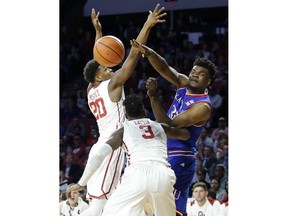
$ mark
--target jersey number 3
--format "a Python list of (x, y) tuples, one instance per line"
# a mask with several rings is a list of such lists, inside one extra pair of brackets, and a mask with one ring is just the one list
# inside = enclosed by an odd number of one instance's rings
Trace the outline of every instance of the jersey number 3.
[(155, 136), (152, 130), (150, 125), (140, 125), (139, 128), (144, 131), (144, 134), (142, 134), (142, 137), (146, 139), (151, 139), (155, 137)]
[(89, 103), (89, 105), (97, 121), (100, 118), (102, 118), (106, 116), (107, 114), (106, 108), (105, 107), (104, 102), (102, 98), (97, 98), (96, 100)]

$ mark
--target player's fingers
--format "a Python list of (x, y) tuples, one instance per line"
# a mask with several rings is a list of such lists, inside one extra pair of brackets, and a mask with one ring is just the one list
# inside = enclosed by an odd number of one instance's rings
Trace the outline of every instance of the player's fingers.
[(100, 12), (98, 11), (96, 16), (97, 20), (100, 14)]
[(159, 9), (160, 4), (158, 3), (155, 8), (153, 12), (157, 12)]
[(164, 10), (166, 9), (163, 7), (161, 8), (156, 12), (159, 14)]

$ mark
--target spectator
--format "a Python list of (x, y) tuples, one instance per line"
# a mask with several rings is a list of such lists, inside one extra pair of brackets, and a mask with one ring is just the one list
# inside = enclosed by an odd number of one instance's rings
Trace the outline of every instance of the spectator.
[(91, 125), (90, 128), (90, 133), (86, 141), (86, 145), (92, 146), (94, 144), (98, 141), (99, 136), (99, 132), (97, 124), (95, 125)]
[(217, 178), (220, 184), (220, 188), (222, 189), (225, 189), (226, 183), (228, 179), (228, 177), (226, 171), (226, 170), (223, 164), (218, 164), (216, 165), (215, 174), (215, 178)]
[(68, 179), (68, 183), (74, 183), (78, 182), (83, 172), (83, 171), (80, 166), (76, 163), (74, 161), (73, 155), (71, 154), (67, 154), (65, 160), (66, 158), (64, 165), (63, 163), (63, 167), (61, 169), (64, 173), (66, 178)]
[(220, 187), (220, 183), (218, 179), (212, 179), (210, 186), (211, 184), (211, 190), (215, 192), (216, 192), (216, 199), (220, 201), (224, 199), (227, 193), (225, 189), (221, 189)]
[(228, 161), (229, 163), (228, 154), (228, 145), (226, 144), (224, 145), (223, 145), (221, 154), (219, 159), (216, 159), (219, 161), (216, 163), (221, 164), (225, 167), (225, 169), (228, 176)]
[(203, 155), (204, 156), (203, 161), (203, 166), (207, 172), (210, 178), (211, 179), (215, 177), (215, 170), (217, 163), (217, 161), (214, 155), (213, 149), (210, 147), (205, 145)]
[[(88, 209), (89, 205), (85, 202), (82, 199), (79, 195), (79, 192), (77, 191), (72, 191), (70, 194), (69, 199), (67, 195), (66, 194), (67, 199), (59, 203), (59, 210), (60, 216), (62, 215), (65, 216), (77, 216), (79, 215), (87, 209)], [(76, 184), (70, 184), (68, 187), (68, 189), (72, 187), (72, 186)]]
[(72, 151), (74, 158), (75, 162), (80, 165), (81, 163), (80, 164), (80, 159), (85, 153), (85, 146), (82, 141), (80, 136), (79, 135), (75, 135), (73, 138), (73, 143), (74, 143), (73, 147), (73, 151)]
[(211, 137), (208, 136), (208, 133), (206, 129), (203, 129), (202, 133), (201, 133), (199, 138), (196, 143), (196, 146), (200, 145), (198, 144), (200, 143), (204, 146), (209, 146), (213, 148), (214, 143)]
[(226, 120), (224, 117), (220, 117), (218, 121), (218, 127), (213, 130), (211, 136), (212, 140), (215, 140), (213, 141), (217, 140), (219, 135), (221, 131), (228, 136), (228, 129), (227, 125)]
[(84, 123), (81, 122), (78, 117), (74, 117), (72, 120), (72, 121), (67, 127), (64, 138), (66, 142), (70, 142), (74, 139), (73, 138), (75, 135), (76, 134), (80, 135), (81, 137), (85, 137), (86, 133), (86, 131)]
[(187, 203), (187, 215), (190, 216), (218, 216), (219, 209), (221, 204), (218, 200), (213, 200), (215, 199), (208, 198), (208, 191), (205, 183), (199, 182), (194, 185), (192, 191), (193, 189), (193, 197), (196, 199), (191, 202)]

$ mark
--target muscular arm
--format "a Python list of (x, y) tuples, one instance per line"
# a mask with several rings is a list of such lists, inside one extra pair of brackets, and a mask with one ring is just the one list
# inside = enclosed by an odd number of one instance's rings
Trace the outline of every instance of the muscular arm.
[(190, 138), (190, 134), (188, 130), (187, 129), (183, 129), (172, 127), (167, 124), (163, 123), (161, 123), (161, 125), (165, 132), (168, 138), (183, 140), (186, 140)]
[[(110, 99), (115, 102), (119, 101), (121, 97), (122, 87), (126, 81), (130, 76), (135, 69), (140, 56), (139, 50), (133, 47), (131, 47), (131, 49), (128, 55), (121, 68), (115, 72), (114, 76), (112, 78), (109, 83), (108, 87)], [(165, 9), (160, 7), (158, 3), (153, 12), (149, 11), (149, 15), (140, 32), (136, 40), (140, 42), (141, 43), (146, 44), (149, 35), (152, 27), (156, 24), (165, 22), (165, 20), (161, 20), (159, 19), (166, 15), (166, 13), (161, 14), (161, 12)]]
[(208, 103), (204, 102), (200, 102), (194, 105), (189, 109), (176, 116), (172, 121), (165, 112), (157, 96), (152, 96), (154, 97), (150, 97), (151, 106), (154, 114), (158, 122), (162, 122), (170, 125), (174, 127), (187, 127), (192, 125), (205, 123), (210, 117), (211, 113), (211, 107)]
[(211, 105), (205, 102), (200, 102), (192, 106), (192, 107), (178, 115), (172, 120), (171, 120), (162, 107), (161, 103), (156, 94), (157, 86), (157, 81), (154, 77), (149, 77), (146, 83), (147, 93), (148, 97), (149, 96), (152, 109), (157, 121), (163, 123), (165, 123), (174, 127), (187, 127), (192, 125), (199, 124), (206, 122), (210, 117), (211, 113)]
[(138, 49), (143, 55), (147, 57), (150, 63), (153, 67), (160, 75), (171, 83), (179, 87), (186, 85), (187, 85), (188, 81), (188, 77), (185, 75), (177, 72), (173, 67), (169, 66), (165, 59), (152, 49), (142, 44), (137, 41), (132, 41), (132, 46)]

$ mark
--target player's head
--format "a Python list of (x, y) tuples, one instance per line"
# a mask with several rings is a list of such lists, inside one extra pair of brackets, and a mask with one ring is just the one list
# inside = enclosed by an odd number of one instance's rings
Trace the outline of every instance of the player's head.
[(112, 69), (102, 66), (93, 59), (91, 60), (89, 60), (85, 66), (83, 72), (84, 78), (87, 82), (92, 83), (104, 81), (112, 78), (112, 74), (113, 76)]
[(209, 59), (203, 58), (198, 58), (194, 61), (193, 66), (193, 67), (189, 75), (189, 85), (191, 89), (197, 92), (203, 92), (212, 82), (217, 72), (217, 68), (214, 63), (212, 63)]
[(194, 184), (192, 190), (192, 194), (194, 198), (198, 201), (202, 201), (205, 200), (208, 194), (207, 185), (203, 182), (198, 182)]
[(145, 109), (140, 96), (134, 94), (130, 94), (132, 95), (127, 96), (123, 103), (123, 104), (125, 108), (126, 115), (128, 119), (132, 119), (143, 118), (145, 115)]

